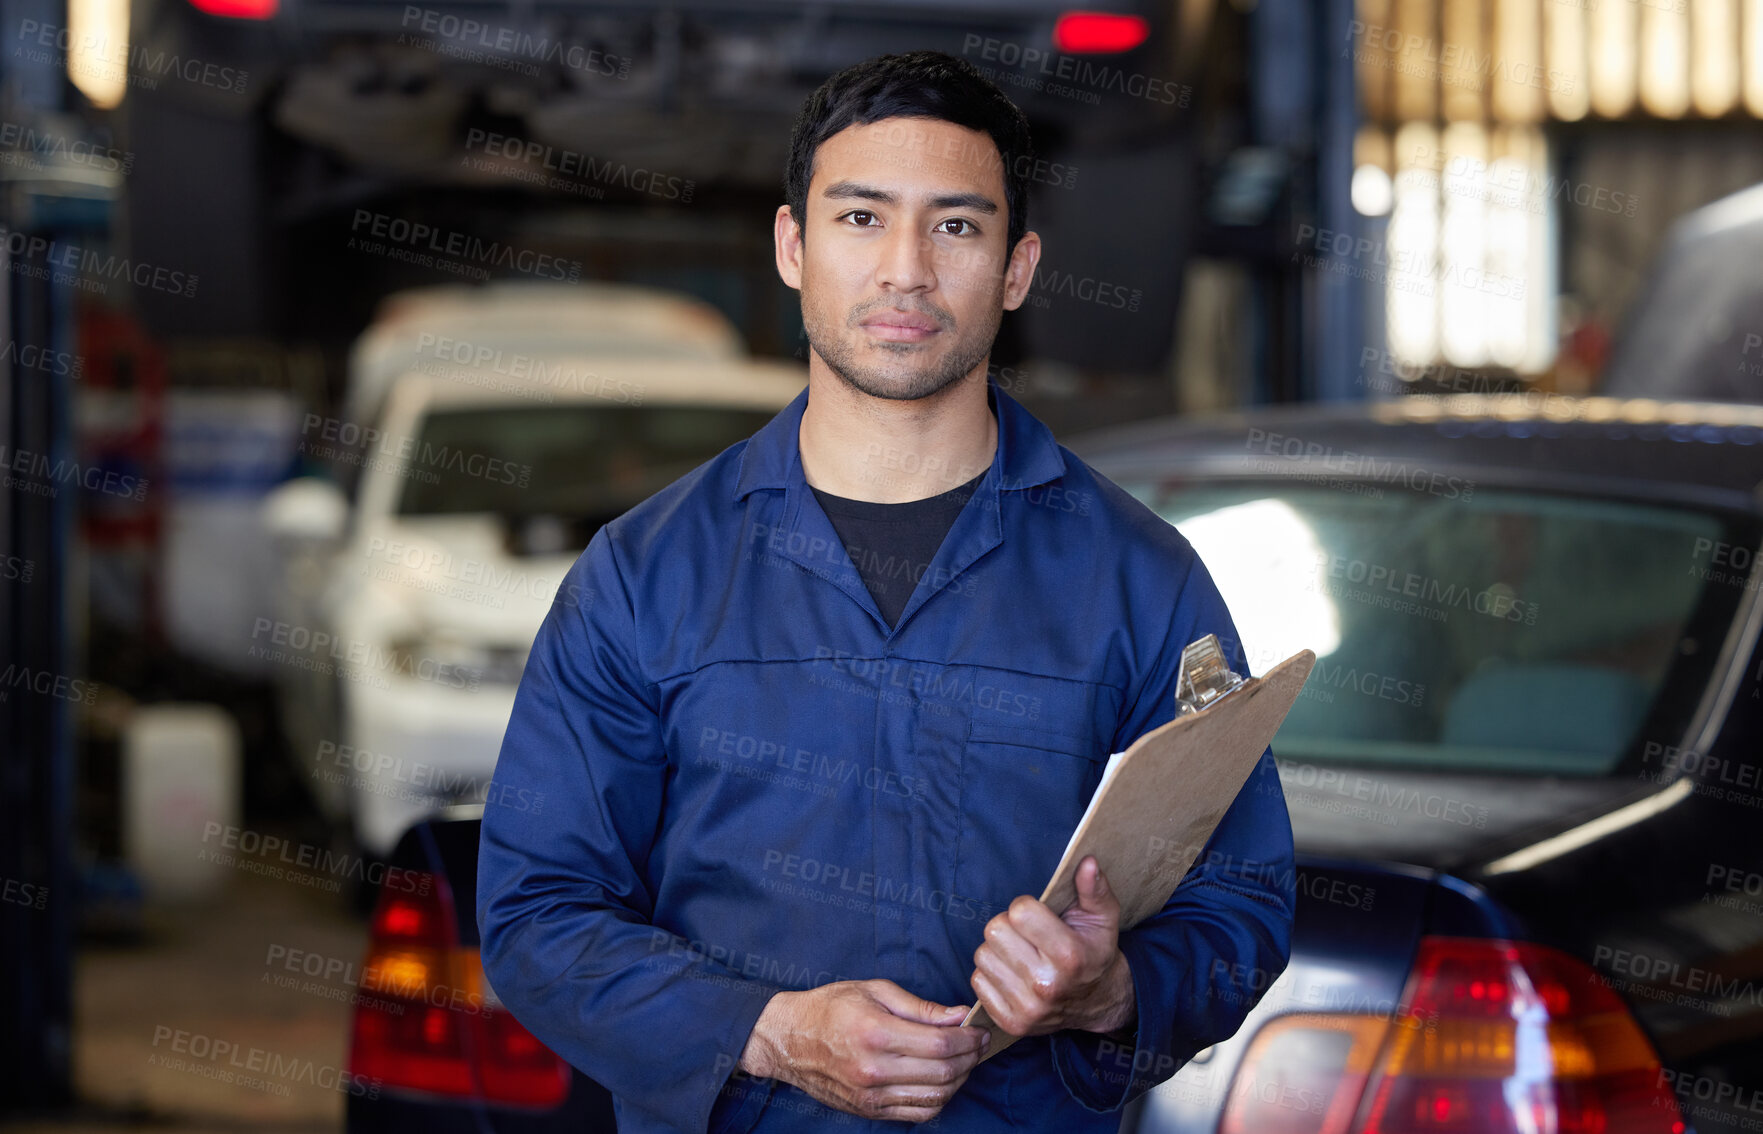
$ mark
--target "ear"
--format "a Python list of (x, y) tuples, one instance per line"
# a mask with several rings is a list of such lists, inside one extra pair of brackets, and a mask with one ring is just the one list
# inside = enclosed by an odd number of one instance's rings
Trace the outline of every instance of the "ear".
[(800, 290), (802, 281), (802, 234), (787, 204), (779, 207), (774, 218), (774, 240), (776, 263), (782, 281), (792, 289)]
[(1005, 274), (1005, 285), (1002, 305), (1004, 310), (1016, 310), (1025, 300), (1034, 279), (1035, 269), (1041, 254), (1041, 242), (1037, 233), (1030, 231), (1024, 234), (1013, 250)]

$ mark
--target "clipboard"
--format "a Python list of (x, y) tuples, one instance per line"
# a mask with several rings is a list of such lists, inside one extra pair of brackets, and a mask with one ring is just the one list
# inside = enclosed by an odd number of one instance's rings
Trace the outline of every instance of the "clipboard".
[[(1058, 915), (1076, 904), (1075, 874), (1082, 859), (1094, 854), (1121, 906), (1122, 933), (1164, 907), (1244, 785), (1294, 703), (1317, 658), (1305, 649), (1277, 664), (1260, 678), (1240, 679), (1224, 665), (1216, 637), (1210, 635), (1184, 649), (1177, 718), (1147, 733), (1110, 760), (1101, 782), (1039, 899)], [(976, 1002), (961, 1025), (986, 1027), (992, 1037), (982, 1062), (1021, 1038), (1004, 1032)]]

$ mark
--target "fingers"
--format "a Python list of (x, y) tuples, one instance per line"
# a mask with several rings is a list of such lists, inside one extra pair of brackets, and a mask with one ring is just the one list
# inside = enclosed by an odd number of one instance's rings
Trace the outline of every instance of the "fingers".
[(977, 996), (995, 1023), (1008, 1034), (1018, 1036), (1028, 1034), (1039, 1011), (1039, 1006), (1019, 980), (1007, 974), (1002, 976), (976, 969), (970, 982)]
[[(1070, 911), (1062, 918), (1034, 898), (1023, 895), (986, 924), (983, 942), (975, 952), (971, 986), (996, 1023), (1011, 1035), (1031, 1035), (1057, 1029), (1083, 1007), (1095, 982), (1103, 975), (1108, 958), (1117, 953), (1117, 934), (1113, 925), (1119, 909), (1105, 913)], [(1080, 865), (1080, 876), (1091, 890), (1089, 901), (1114, 904), (1113, 896), (1096, 892), (1106, 887), (1093, 856)]]
[(946, 1061), (971, 1056), (976, 1058), (989, 1034), (981, 1027), (934, 1027), (896, 1020), (884, 1035), (879, 1033), (871, 1037), (871, 1049), (897, 1058)]
[[(1081, 968), (1086, 956), (1086, 943), (1077, 930), (1039, 901), (1024, 896), (1015, 900), (1004, 914), (994, 917), (985, 930), (986, 944), (998, 948), (1025, 976), (1038, 981), (1053, 979), (1060, 973), (1071, 975)], [(1111, 950), (1114, 942), (1110, 941), (1105, 944)]]
[(865, 982), (866, 989), (874, 999), (895, 1016), (927, 1025), (942, 1026), (957, 1022), (966, 1014), (965, 1006), (946, 1006), (937, 1004), (913, 994), (891, 981), (883, 979), (875, 979)]
[(867, 1065), (861, 1064), (853, 1070), (849, 1081), (852, 1086), (870, 1089), (893, 1089), (896, 1093), (952, 1087), (961, 1083), (978, 1063), (980, 1052), (977, 1047), (971, 1051), (945, 1059), (895, 1056), (877, 1058)]
[(936, 1117), (965, 1082), (969, 1071), (964, 1070), (947, 1081), (927, 1082), (883, 1086), (858, 1090), (843, 1109), (868, 1117), (916, 1122), (928, 1121)]
[(955, 1091), (928, 1093), (920, 1087), (912, 1101), (873, 1105), (856, 1111), (864, 1116), (887, 1120), (921, 1123), (936, 1119)]
[(1085, 922), (1118, 924), (1120, 910), (1119, 903), (1097, 859), (1092, 855), (1086, 857), (1080, 864), (1074, 880), (1078, 903), (1064, 915), (1069, 922), (1075, 915)]
[(935, 1118), (977, 1064), (989, 1036), (984, 1028), (957, 1026), (967, 1007), (936, 1004), (910, 993), (890, 981), (842, 982), (811, 992), (816, 1010), (804, 1028), (814, 1039), (790, 1064), (787, 1079), (823, 1103), (866, 1117), (923, 1123)]

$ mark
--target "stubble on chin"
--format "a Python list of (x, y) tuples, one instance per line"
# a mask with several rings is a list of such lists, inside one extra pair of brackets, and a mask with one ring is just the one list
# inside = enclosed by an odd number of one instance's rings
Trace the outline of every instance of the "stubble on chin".
[[(940, 360), (912, 365), (927, 352), (924, 344), (877, 342), (872, 348), (898, 360), (898, 367), (876, 367), (860, 361), (857, 354), (864, 349), (861, 328), (848, 326), (846, 336), (828, 335), (817, 320), (809, 320), (805, 326), (811, 346), (830, 369), (847, 387), (872, 397), (900, 401), (912, 401), (932, 397), (970, 374), (988, 354), (997, 331), (997, 319), (987, 334), (966, 342), (958, 341)], [(944, 328), (939, 338), (957, 333), (953, 328)]]

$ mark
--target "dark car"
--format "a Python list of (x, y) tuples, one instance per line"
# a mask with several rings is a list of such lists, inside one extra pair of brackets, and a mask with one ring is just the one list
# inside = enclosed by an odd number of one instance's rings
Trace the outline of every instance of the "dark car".
[(1755, 268), (1763, 254), (1763, 187), (1760, 183), (1681, 216), (1674, 223), (1618, 333), (1599, 388), (1611, 395), (1763, 403), (1763, 277)]
[[(1215, 972), (1215, 995), (1260, 999), (1237, 1036), (1206, 1050), (1129, 1110), (1122, 1129), (1157, 1134), (1670, 1133), (1754, 1130), (1763, 1107), (1763, 767), (1759, 590), (1754, 566), (1763, 537), (1763, 409), (1596, 399), (1467, 397), (1142, 424), (1081, 439), (1077, 451), (1180, 528), (1200, 552), (1230, 605), (1252, 671), (1308, 646), (1320, 660), (1274, 744), (1297, 839), (1299, 904), (1291, 965), (1282, 973)], [(437, 879), (427, 898), (387, 890), (374, 925), (375, 959), (421, 955), (427, 980), (403, 999), (375, 993), (357, 1006), (351, 1070), (382, 1082), (376, 1098), (349, 1099), (350, 1129), (580, 1130), (608, 1120), (605, 1093), (553, 1057), (490, 1004), (474, 954), (475, 821), (420, 826), (401, 844), (398, 861)]]

